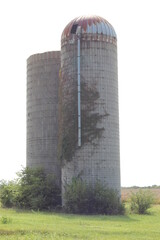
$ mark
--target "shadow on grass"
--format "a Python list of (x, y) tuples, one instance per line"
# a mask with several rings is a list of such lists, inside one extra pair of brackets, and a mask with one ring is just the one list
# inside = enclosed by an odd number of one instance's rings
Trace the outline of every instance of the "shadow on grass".
[(56, 216), (57, 216), (64, 219), (71, 220), (81, 220), (98, 221), (104, 221), (121, 222), (133, 222), (138, 221), (140, 220), (130, 217), (132, 216), (124, 215), (83, 215), (73, 214), (69, 214), (59, 213), (61, 214), (56, 214)]
[[(132, 222), (139, 221), (139, 220), (132, 217), (132, 215), (130, 216), (131, 215), (127, 213), (124, 215), (90, 215), (70, 214), (66, 213), (59, 211), (61, 212), (53, 211), (41, 211), (27, 210), (15, 209), (16, 213), (24, 214), (35, 214), (44, 215), (48, 216), (48, 215), (52, 216), (52, 215), (57, 217), (59, 219), (65, 219), (70, 220), (72, 221), (73, 219), (78, 221), (81, 220), (98, 221), (104, 221), (121, 222)], [(148, 215), (154, 215), (154, 212), (148, 212), (147, 216)], [(133, 216), (139, 215), (137, 214), (133, 214)]]
[(49, 234), (52, 232), (50, 231), (43, 231), (37, 230), (39, 231), (25, 230), (4, 230), (0, 229), (0, 236), (5, 235), (3, 236), (12, 235), (16, 235), (14, 234), (18, 235), (16, 234), (20, 235), (35, 234), (39, 234), (44, 235)]

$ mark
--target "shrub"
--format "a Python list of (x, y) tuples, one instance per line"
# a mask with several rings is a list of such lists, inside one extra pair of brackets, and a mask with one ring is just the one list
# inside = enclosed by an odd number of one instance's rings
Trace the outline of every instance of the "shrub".
[(54, 178), (52, 176), (46, 175), (43, 169), (38, 168), (26, 168), (21, 170), (18, 174), (17, 173), (18, 177), (17, 181), (3, 182), (1, 183), (0, 194), (0, 199), (3, 207), (15, 207), (28, 209), (39, 210), (47, 210), (56, 208), (59, 205), (61, 205), (61, 201), (60, 190), (56, 183)]
[(11, 181), (7, 182), (6, 181), (2, 181), (0, 185), (0, 200), (3, 208), (4, 207), (10, 208), (14, 206), (16, 202), (16, 198), (18, 190), (18, 186), (16, 182), (15, 181)]
[(90, 209), (89, 200), (92, 196), (92, 192), (91, 190), (85, 183), (78, 179), (74, 178), (73, 179), (71, 184), (66, 186), (64, 200), (65, 198), (65, 210), (70, 213), (90, 213)]
[(122, 204), (121, 203), (117, 192), (112, 189), (106, 188), (99, 182), (96, 183), (94, 187), (90, 185), (88, 185), (80, 179), (78, 178), (73, 178), (72, 183), (66, 186), (64, 198), (65, 198), (65, 210), (70, 213), (87, 214), (124, 214), (124, 205)]
[(29, 209), (40, 210), (54, 209), (56, 206), (61, 204), (61, 201), (60, 190), (57, 185), (55, 181), (54, 177), (45, 174), (44, 170), (41, 168), (25, 168), (18, 174), (19, 178), (19, 193), (16, 200), (17, 200), (17, 207)]
[(143, 190), (140, 190), (136, 193), (132, 193), (131, 198), (131, 211), (133, 211), (135, 213), (141, 214), (145, 214), (149, 208), (150, 208), (152, 203), (153, 203), (153, 194), (152, 196), (151, 192)]
[(95, 212), (95, 213), (102, 214), (115, 214), (113, 215), (120, 214), (124, 214), (125, 210), (124, 204), (122, 202), (121, 204), (120, 198), (117, 191), (112, 189), (106, 188), (100, 183), (98, 181), (93, 189), (93, 201), (92, 205), (94, 206)]

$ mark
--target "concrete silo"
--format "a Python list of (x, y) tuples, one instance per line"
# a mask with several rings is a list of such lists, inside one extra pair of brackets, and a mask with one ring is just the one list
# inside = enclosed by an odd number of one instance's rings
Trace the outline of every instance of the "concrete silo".
[(59, 161), (57, 159), (57, 151), (58, 117), (58, 84), (60, 64), (60, 51), (55, 51), (51, 52), (47, 52), (40, 54), (36, 54), (29, 57), (27, 61), (27, 167), (40, 167), (44, 168), (47, 174), (54, 174), (56, 177), (57, 183), (60, 184), (61, 173)]
[(102, 182), (104, 185), (116, 190), (120, 193), (120, 165), (119, 142), (119, 124), (118, 101), (117, 57), (117, 39), (115, 31), (109, 22), (102, 18), (97, 16), (89, 16), (85, 17), (79, 17), (74, 19), (67, 25), (62, 34), (61, 41), (61, 66), (60, 93), (60, 113), (61, 111), (59, 134), (59, 156), (62, 162), (62, 192), (64, 193), (66, 184), (70, 183), (73, 177), (80, 177), (85, 181), (93, 185), (98, 181)]

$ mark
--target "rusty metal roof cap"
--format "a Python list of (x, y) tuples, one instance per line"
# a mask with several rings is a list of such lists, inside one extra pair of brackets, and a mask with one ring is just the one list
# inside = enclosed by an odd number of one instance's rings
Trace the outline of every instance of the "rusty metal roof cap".
[(94, 16), (81, 16), (74, 19), (66, 26), (62, 34), (61, 39), (65, 38), (71, 35), (72, 34), (73, 26), (81, 26), (82, 35), (83, 34), (100, 34), (115, 38), (116, 40), (117, 38), (116, 33), (114, 29), (110, 23), (108, 21), (101, 17), (93, 15)]

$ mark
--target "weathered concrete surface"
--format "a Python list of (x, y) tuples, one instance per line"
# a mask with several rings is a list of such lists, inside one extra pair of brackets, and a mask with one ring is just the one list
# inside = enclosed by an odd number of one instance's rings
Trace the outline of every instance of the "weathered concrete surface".
[[(102, 38), (97, 35), (94, 40), (89, 36), (81, 39), (81, 81), (85, 82), (87, 87), (90, 89), (96, 89), (99, 95), (99, 97), (94, 104), (94, 110), (91, 102), (90, 113), (92, 110), (99, 115), (105, 115), (98, 123), (96, 127), (103, 128), (102, 136), (96, 139), (92, 142), (85, 143), (82, 147), (76, 149), (73, 159), (69, 162), (64, 160), (64, 164), (62, 168), (62, 190), (64, 195), (66, 183), (70, 183), (73, 177), (80, 176), (85, 181), (94, 185), (96, 181), (101, 181), (104, 185), (117, 190), (120, 195), (120, 165), (119, 142), (119, 124), (118, 101), (118, 90), (117, 67), (117, 50), (116, 41), (106, 37)], [(62, 101), (77, 101), (73, 97), (73, 91), (70, 91), (77, 82), (77, 40), (74, 34), (71, 41), (71, 37), (62, 41), (61, 52), (61, 66), (63, 86), (63, 95), (66, 96)], [(91, 100), (86, 98), (86, 100), (82, 101), (82, 109)], [(82, 125), (82, 135), (84, 130)], [(108, 116), (105, 116), (106, 112)], [(76, 117), (74, 121), (77, 121)]]
[(60, 51), (53, 51), (40, 54), (36, 54), (29, 57), (27, 61), (27, 167), (42, 167), (45, 169), (46, 173), (55, 175), (58, 184), (60, 184), (61, 173), (59, 161), (57, 159), (57, 149), (58, 127), (58, 84), (60, 64)]

